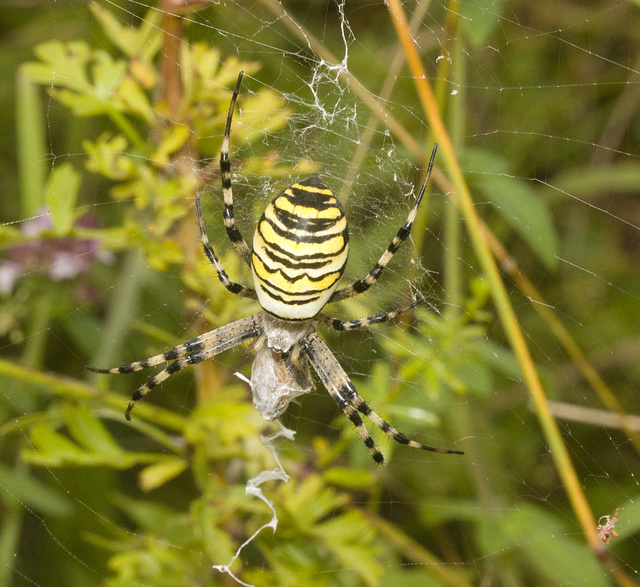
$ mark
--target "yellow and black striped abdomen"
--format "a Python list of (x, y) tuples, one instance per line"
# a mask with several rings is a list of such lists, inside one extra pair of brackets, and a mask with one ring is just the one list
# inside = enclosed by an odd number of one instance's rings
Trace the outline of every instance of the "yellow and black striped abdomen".
[(261, 306), (271, 314), (286, 320), (302, 320), (314, 317), (322, 308), (335, 290), (344, 270), (348, 254), (348, 233), (346, 219), (342, 208), (330, 189), (318, 178), (314, 177), (293, 185), (277, 195), (267, 207), (259, 221), (253, 238), (252, 269), (254, 285)]

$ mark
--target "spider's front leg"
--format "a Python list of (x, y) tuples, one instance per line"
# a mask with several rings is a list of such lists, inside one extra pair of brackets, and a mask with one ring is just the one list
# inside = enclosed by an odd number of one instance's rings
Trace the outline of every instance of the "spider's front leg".
[(413, 448), (448, 454), (463, 454), (461, 451), (432, 447), (409, 439), (401, 432), (389, 424), (368, 406), (364, 400), (358, 393), (352, 382), (331, 351), (318, 334), (314, 333), (301, 343), (302, 349), (307, 355), (314, 369), (331, 395), (354, 425), (373, 459), (378, 463), (382, 463), (384, 459), (363, 423), (358, 412), (364, 415), (387, 435), (395, 441)]
[(316, 332), (301, 344), (304, 352), (309, 358), (312, 365), (328, 392), (349, 419), (352, 422), (374, 461), (379, 464), (384, 463), (384, 457), (375, 444), (357, 411), (349, 402), (349, 390), (353, 385), (333, 354)]
[(133, 393), (125, 413), (126, 420), (130, 420), (130, 414), (136, 403), (173, 374), (191, 365), (196, 364), (210, 358), (243, 342), (258, 337), (262, 332), (262, 328), (256, 314), (236, 321), (194, 338), (164, 353), (139, 361), (123, 365), (119, 367), (105, 369), (87, 366), (88, 370), (98, 373), (117, 374), (126, 374), (138, 371), (166, 362), (174, 361), (141, 386)]

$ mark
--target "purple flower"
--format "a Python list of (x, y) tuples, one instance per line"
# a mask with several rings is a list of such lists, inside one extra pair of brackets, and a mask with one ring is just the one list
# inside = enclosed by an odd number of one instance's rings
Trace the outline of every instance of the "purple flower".
[[(21, 231), (24, 235), (33, 238), (32, 242), (14, 246), (9, 249), (7, 259), (0, 264), (0, 294), (10, 294), (15, 283), (20, 277), (34, 273), (44, 273), (53, 281), (72, 279), (88, 272), (94, 259), (109, 264), (114, 257), (109, 251), (101, 251), (98, 240), (55, 237), (37, 237), (53, 229), (53, 225), (50, 213), (46, 211), (22, 224)], [(98, 225), (93, 218), (86, 216), (76, 221), (75, 226), (82, 228), (94, 228)]]

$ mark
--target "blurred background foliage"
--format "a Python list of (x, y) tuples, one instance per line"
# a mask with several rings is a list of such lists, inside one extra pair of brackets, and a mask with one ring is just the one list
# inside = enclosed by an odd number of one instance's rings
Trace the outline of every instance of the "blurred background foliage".
[[(244, 491), (248, 480), (277, 464), (260, 437), (278, 430), (258, 417), (234, 371), (248, 375), (252, 351), (242, 348), (175, 377), (137, 407), (130, 425), (122, 417), (127, 398), (141, 379), (90, 376), (83, 365), (111, 366), (161, 352), (199, 333), (255, 312), (255, 304), (227, 294), (200, 250), (193, 206), (194, 192), (203, 193), (209, 233), (230, 276), (249, 276), (228, 246), (222, 223), (217, 164), (228, 103), (239, 69), (247, 73), (232, 134), (239, 224), (247, 237), (268, 195), (298, 177), (322, 171), (341, 193), (354, 227), (349, 275), (360, 276), (376, 261), (373, 234), (381, 251), (406, 215), (408, 194), (433, 140), (384, 3), (260, 2), (249, 10), (241, 4), (192, 4), (178, 16), (139, 2), (22, 2), (0, 7), (3, 34), (0, 67), (1, 128), (0, 306), (0, 585), (234, 585), (236, 581), (212, 567), (225, 564), (246, 583), (258, 585), (419, 585), (630, 584), (639, 559), (638, 423), (625, 415), (638, 407), (640, 296), (639, 246), (640, 33), (637, 4), (465, 0), (407, 5), (423, 60), (476, 202), (505, 275), (509, 295), (549, 398), (562, 413), (562, 435), (595, 520), (621, 507), (616, 538), (597, 552), (589, 547), (531, 408), (518, 364), (490, 301), (491, 287), (477, 267), (476, 253), (460, 221), (445, 170), (434, 175), (433, 192), (416, 223), (413, 252), (401, 254), (376, 290), (336, 311), (351, 318), (374, 314), (410, 297), (412, 288), (431, 292), (431, 305), (396, 326), (326, 337), (367, 401), (401, 429), (425, 442), (465, 450), (465, 457), (418, 454), (377, 437), (388, 463), (376, 469), (351, 426), (320, 387), (283, 418), (298, 435), (280, 444), (280, 461), (289, 478), (260, 486), (278, 516), (277, 529), (265, 528), (233, 559), (238, 548), (273, 518), (269, 505)], [(344, 52), (347, 39), (349, 72), (390, 114), (380, 126), (370, 118), (369, 104), (348, 81), (305, 85)], [(362, 133), (347, 141), (351, 121)]]

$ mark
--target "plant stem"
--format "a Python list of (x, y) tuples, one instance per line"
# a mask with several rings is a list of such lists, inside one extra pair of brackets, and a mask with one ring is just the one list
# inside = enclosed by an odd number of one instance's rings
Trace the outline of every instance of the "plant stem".
[(400, 0), (388, 0), (389, 12), (397, 33), (407, 53), (408, 60), (426, 115), (442, 148), (452, 181), (456, 190), (457, 199), (476, 253), (491, 288), (493, 300), (510, 343), (522, 370), (524, 378), (536, 408), (536, 413), (549, 447), (557, 469), (579, 521), (590, 545), (595, 552), (601, 551), (594, 518), (555, 420), (552, 415), (539, 378), (496, 264), (482, 235), (478, 216), (450, 137), (438, 110), (434, 95), (421, 62), (415, 43), (409, 34), (405, 15)]
[(46, 152), (44, 128), (42, 116), (42, 106), (39, 95), (39, 87), (20, 71), (16, 81), (16, 120), (18, 165), (20, 177), (20, 200), (21, 206), (20, 213), (23, 218), (28, 218), (36, 215), (44, 203), (44, 184), (46, 172), (45, 157)]

